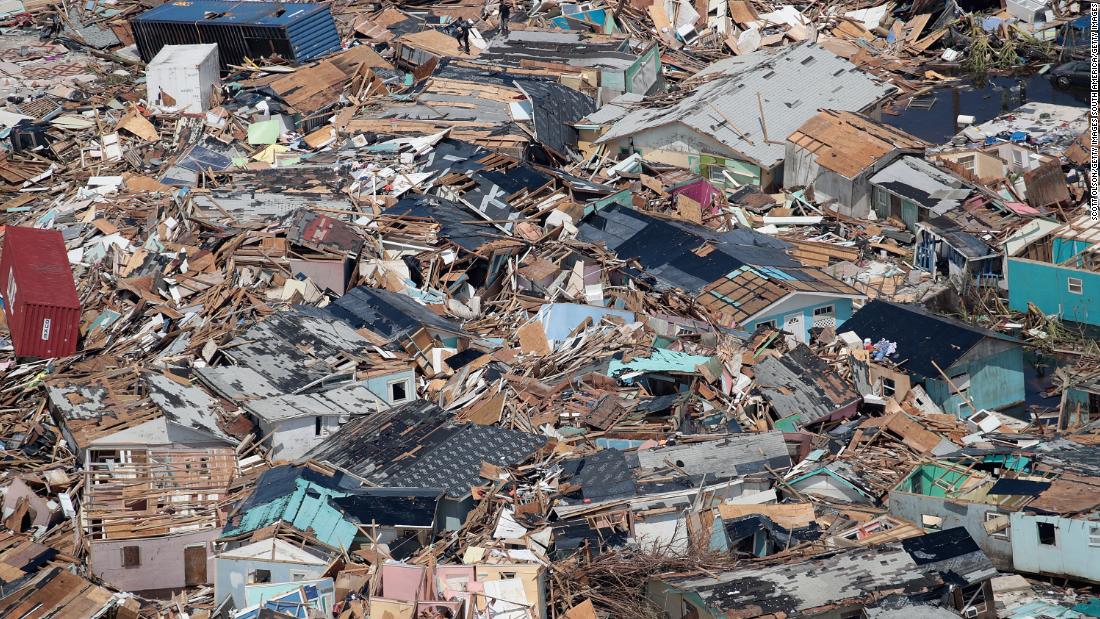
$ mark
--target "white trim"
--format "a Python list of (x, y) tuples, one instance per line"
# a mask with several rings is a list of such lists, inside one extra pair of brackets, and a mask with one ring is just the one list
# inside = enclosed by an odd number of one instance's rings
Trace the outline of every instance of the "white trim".
[(810, 291), (791, 291), (786, 295), (778, 299), (769, 305), (763, 308), (759, 311), (745, 318), (741, 324), (747, 324), (753, 322), (755, 318), (767, 314), (769, 310), (792, 297), (796, 295), (802, 295), (835, 298), (845, 298), (854, 299), (866, 298), (866, 295), (860, 294), (833, 293)]

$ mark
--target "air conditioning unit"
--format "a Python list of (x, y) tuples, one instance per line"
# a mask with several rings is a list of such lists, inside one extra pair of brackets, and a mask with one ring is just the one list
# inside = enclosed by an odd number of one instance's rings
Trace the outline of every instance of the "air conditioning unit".
[(969, 606), (962, 610), (962, 616), (971, 619), (978, 617), (979, 612), (977, 608), (973, 606)]

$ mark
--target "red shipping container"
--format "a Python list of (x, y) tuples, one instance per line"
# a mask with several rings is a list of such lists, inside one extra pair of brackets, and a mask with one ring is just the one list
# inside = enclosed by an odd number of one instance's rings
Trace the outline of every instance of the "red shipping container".
[(78, 344), (81, 309), (62, 234), (58, 231), (6, 226), (0, 258), (0, 293), (3, 297), (5, 312), (16, 355), (22, 357), (54, 358), (72, 355), (76, 350)]

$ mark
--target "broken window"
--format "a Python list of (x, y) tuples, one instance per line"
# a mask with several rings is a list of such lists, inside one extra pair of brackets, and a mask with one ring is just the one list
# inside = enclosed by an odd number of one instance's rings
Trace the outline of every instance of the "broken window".
[(757, 323), (757, 329), (766, 328), (774, 330), (777, 328), (777, 324), (775, 320), (767, 320), (765, 321), (761, 321)]
[(267, 583), (271, 582), (271, 574), (270, 570), (262, 569), (256, 569), (249, 573), (248, 584), (254, 584)]
[(1089, 526), (1089, 543), (1088, 541), (1089, 547), (1100, 548), (1100, 526)]
[(323, 417), (319, 416), (315, 416), (315, 436), (322, 436), (323, 428)]
[(970, 386), (971, 378), (968, 372), (964, 371), (949, 377), (951, 385), (951, 393), (956, 394), (967, 391)]
[(993, 539), (1009, 540), (1009, 515), (996, 512), (986, 512), (984, 515), (984, 527)]
[(298, 572), (291, 572), (291, 580), (294, 582), (298, 582), (306, 580), (306, 574)]
[(407, 381), (403, 380), (389, 383), (389, 397), (391, 403), (396, 403), (403, 402), (408, 399), (408, 390)]
[(938, 531), (942, 530), (943, 518), (931, 515), (925, 515), (923, 513), (921, 517), (922, 525), (926, 531)]
[(1056, 528), (1053, 523), (1045, 522), (1038, 522), (1037, 527), (1039, 543), (1043, 545), (1053, 546), (1057, 546), (1056, 537)]
[(137, 546), (125, 546), (121, 549), (122, 559), (122, 568), (132, 568), (141, 566), (140, 557), (140, 548)]
[(975, 171), (976, 161), (976, 155), (968, 155), (959, 158), (957, 162), (960, 166), (969, 171), (973, 173)]
[(882, 384), (882, 397), (894, 397), (896, 390), (896, 383), (893, 378), (883, 377), (881, 378)]

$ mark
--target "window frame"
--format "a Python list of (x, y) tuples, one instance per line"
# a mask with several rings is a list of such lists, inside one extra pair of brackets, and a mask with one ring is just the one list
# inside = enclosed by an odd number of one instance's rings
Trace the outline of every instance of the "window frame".
[[(1067, 277), (1066, 284), (1067, 282), (1067, 290), (1070, 294), (1083, 295), (1083, 279), (1075, 277)], [(1077, 289), (1073, 290), (1075, 286)]]
[[(124, 546), (120, 549), (121, 559), (121, 567), (125, 569), (141, 568), (141, 551), (140, 546), (134, 545)], [(132, 551), (133, 555), (133, 561), (128, 560), (128, 551)]]
[(779, 330), (775, 319), (769, 319), (771, 320), (757, 321), (755, 324), (755, 331), (766, 325), (775, 330)]
[[(1042, 521), (1036, 521), (1036, 529), (1039, 545), (1044, 546), (1058, 547), (1058, 527), (1053, 523)], [(1044, 541), (1043, 527), (1049, 527), (1051, 533), (1050, 542)]]
[(1091, 548), (1100, 548), (1100, 524), (1095, 525), (1089, 525), (1088, 530), (1088, 546)]
[(882, 389), (882, 397), (893, 397), (896, 393), (897, 386), (896, 381), (892, 378), (884, 376), (881, 377)]
[(835, 304), (831, 304), (823, 306), (816, 308), (814, 308), (812, 312), (812, 318), (823, 317), (835, 317), (836, 313)]
[[(1006, 541), (1010, 539), (1011, 526), (1007, 526), (999, 532), (988, 533), (991, 538)], [(983, 524), (986, 522), (991, 522), (999, 517), (1003, 517), (1006, 519), (1010, 519), (1009, 515), (1001, 512), (993, 511), (988, 511), (984, 513), (983, 520)]]
[[(387, 381), (387, 396), (391, 404), (398, 404), (407, 402), (412, 399), (411, 391), (408, 378), (404, 378), (397, 380)], [(393, 392), (393, 387), (399, 385), (404, 391), (404, 397), (401, 399), (395, 399)]]

